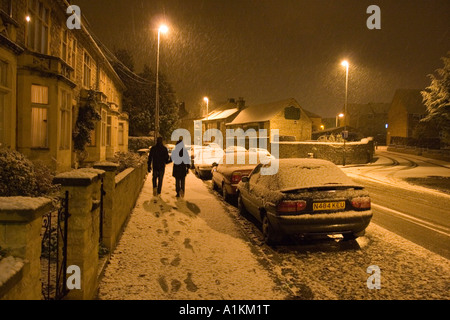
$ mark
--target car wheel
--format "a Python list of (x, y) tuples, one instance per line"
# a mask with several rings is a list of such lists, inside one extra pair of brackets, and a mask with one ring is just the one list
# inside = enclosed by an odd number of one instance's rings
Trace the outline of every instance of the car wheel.
[(212, 188), (214, 191), (218, 191), (218, 187), (213, 178), (212, 181)]
[(227, 203), (229, 200), (229, 195), (224, 184), (222, 184), (222, 194), (223, 198)]
[(247, 209), (246, 209), (244, 204), (243, 201), (241, 193), (239, 191), (238, 196), (238, 206), (239, 214), (244, 215), (248, 213)]
[(266, 214), (264, 214), (262, 220), (262, 229), (264, 242), (268, 245), (275, 245), (281, 242), (281, 237), (279, 233), (274, 230)]

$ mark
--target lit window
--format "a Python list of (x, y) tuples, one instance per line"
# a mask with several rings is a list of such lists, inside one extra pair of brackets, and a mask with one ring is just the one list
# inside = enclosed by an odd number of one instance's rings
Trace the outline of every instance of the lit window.
[(36, 104), (40, 104), (47, 105), (48, 103), (48, 87), (44, 86), (36, 85), (32, 85), (31, 88), (31, 103)]
[(36, 148), (48, 148), (48, 135), (47, 112), (47, 108), (39, 107), (32, 107), (31, 122), (31, 147)]

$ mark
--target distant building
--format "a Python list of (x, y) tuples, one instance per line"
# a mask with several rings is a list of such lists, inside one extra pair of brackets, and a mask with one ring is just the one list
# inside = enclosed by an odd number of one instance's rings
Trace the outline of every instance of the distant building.
[(203, 132), (204, 132), (208, 129), (218, 129), (222, 134), (224, 138), (226, 134), (226, 124), (232, 122), (239, 114), (245, 107), (245, 101), (242, 97), (237, 100), (230, 98), (225, 104), (218, 107), (202, 118)]
[(312, 122), (312, 132), (323, 130), (325, 128), (322, 122), (322, 117), (309, 111), (304, 109), (305, 112), (311, 120)]
[(273, 141), (274, 136), (273, 129), (279, 129), (279, 137), (280, 141), (284, 140), (297, 141), (311, 140), (312, 122), (307, 114), (294, 98), (285, 100), (259, 105), (250, 106), (241, 111), (234, 120), (226, 124), (226, 129), (242, 129), (245, 131), (249, 129), (255, 129), (257, 133), (259, 129), (266, 129), (268, 134), (267, 139), (268, 144)]
[(349, 104), (347, 108), (347, 126), (354, 128), (365, 137), (373, 137), (378, 144), (384, 144), (386, 140), (386, 125), (388, 122), (388, 112), (390, 107), (390, 103), (369, 103), (367, 104)]
[(0, 146), (18, 150), (32, 160), (41, 160), (50, 167), (59, 171), (69, 170), (73, 166), (76, 159), (73, 146), (72, 134), (77, 118), (79, 109), (85, 104), (88, 90), (95, 92), (95, 106), (101, 118), (91, 135), (92, 143), (87, 147), (88, 157), (85, 161), (100, 161), (113, 156), (117, 151), (128, 151), (128, 116), (122, 112), (122, 93), (125, 87), (100, 48), (87, 29), (83, 18), (81, 30), (69, 30), (66, 25), (67, 15), (66, 11), (70, 4), (64, 0), (16, 0), (12, 1), (0, 1)]
[(426, 108), (422, 100), (421, 90), (409, 89), (398, 89), (395, 93), (388, 112), (387, 131), (387, 137), (386, 141), (387, 145), (395, 143), (407, 145), (407, 141), (413, 137), (413, 132), (419, 122), (426, 114)]

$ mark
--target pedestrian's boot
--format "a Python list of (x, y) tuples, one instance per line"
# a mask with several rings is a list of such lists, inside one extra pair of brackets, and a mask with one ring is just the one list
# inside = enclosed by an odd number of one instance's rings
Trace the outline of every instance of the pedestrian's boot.
[(153, 196), (157, 196), (157, 188), (153, 188)]
[(180, 193), (181, 198), (185, 198), (184, 197), (185, 193), (184, 195), (184, 190), (181, 190)]

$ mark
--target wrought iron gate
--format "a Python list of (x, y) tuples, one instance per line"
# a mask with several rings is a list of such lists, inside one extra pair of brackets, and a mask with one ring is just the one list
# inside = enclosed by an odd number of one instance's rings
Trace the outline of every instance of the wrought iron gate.
[(45, 300), (59, 300), (65, 297), (69, 291), (66, 286), (67, 270), (67, 248), (68, 220), (70, 216), (68, 209), (68, 201), (69, 193), (67, 190), (64, 196), (58, 202), (57, 210), (50, 212), (43, 216), (42, 239), (41, 269), (42, 281), (42, 293)]

